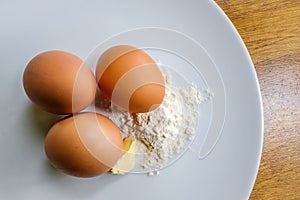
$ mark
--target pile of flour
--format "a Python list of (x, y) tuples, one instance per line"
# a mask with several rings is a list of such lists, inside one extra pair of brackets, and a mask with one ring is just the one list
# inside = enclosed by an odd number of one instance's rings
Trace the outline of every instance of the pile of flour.
[(180, 88), (172, 85), (171, 76), (168, 70), (163, 71), (166, 84), (165, 97), (161, 105), (156, 109), (148, 113), (140, 113), (134, 114), (124, 111), (119, 110), (115, 107), (112, 108), (115, 114), (114, 118), (118, 121), (119, 127), (123, 133), (127, 134), (127, 136), (134, 138), (142, 144), (145, 155), (141, 164), (143, 168), (159, 169), (165, 166), (172, 157), (187, 147), (187, 142), (193, 140), (195, 134), (195, 130), (198, 114), (198, 106), (201, 104), (202, 100), (201, 94), (193, 84), (186, 88)]

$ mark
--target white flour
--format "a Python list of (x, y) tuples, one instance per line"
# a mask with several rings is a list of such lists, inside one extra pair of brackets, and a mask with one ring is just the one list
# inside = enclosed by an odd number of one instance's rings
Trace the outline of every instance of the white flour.
[(135, 138), (143, 144), (145, 153), (145, 157), (141, 164), (145, 168), (159, 169), (167, 164), (170, 159), (176, 154), (183, 150), (187, 146), (187, 141), (191, 141), (194, 137), (195, 132), (194, 128), (199, 114), (197, 110), (202, 100), (200, 93), (193, 84), (187, 88), (179, 88), (172, 86), (170, 74), (167, 70), (165, 73), (166, 86), (165, 97), (163, 103), (158, 108), (151, 112), (147, 113), (131, 114), (125, 111), (120, 111), (114, 107), (115, 117), (119, 124), (121, 131), (131, 137)]

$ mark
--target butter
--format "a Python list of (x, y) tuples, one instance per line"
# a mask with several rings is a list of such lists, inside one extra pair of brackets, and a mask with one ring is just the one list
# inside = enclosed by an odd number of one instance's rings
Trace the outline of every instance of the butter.
[(123, 142), (124, 142), (123, 148), (123, 152), (121, 157), (116, 164), (111, 170), (112, 175), (113, 174), (122, 175), (126, 174), (134, 168), (135, 162), (136, 144), (136, 140), (135, 140), (131, 138), (125, 138)]

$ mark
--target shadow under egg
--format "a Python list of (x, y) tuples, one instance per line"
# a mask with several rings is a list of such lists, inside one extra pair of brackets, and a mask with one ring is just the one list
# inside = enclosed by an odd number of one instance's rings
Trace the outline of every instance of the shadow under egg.
[(66, 115), (58, 115), (47, 112), (41, 109), (35, 105), (30, 103), (28, 111), (28, 115), (34, 126), (37, 130), (37, 131), (45, 134), (46, 135), (49, 129), (58, 121), (62, 119)]
[(109, 108), (110, 110), (111, 102), (103, 93), (98, 87), (96, 93), (95, 98), (94, 105), (97, 110), (103, 111), (107, 111)]
[(49, 178), (46, 179), (56, 188), (56, 190), (68, 196), (72, 199), (76, 198), (77, 199), (87, 199), (98, 194), (101, 195), (101, 191), (108, 187), (116, 182), (120, 181), (126, 177), (122, 176), (113, 175), (108, 172), (101, 175), (95, 177), (83, 178), (68, 175), (53, 167), (49, 161), (45, 159), (44, 164), (45, 175)]

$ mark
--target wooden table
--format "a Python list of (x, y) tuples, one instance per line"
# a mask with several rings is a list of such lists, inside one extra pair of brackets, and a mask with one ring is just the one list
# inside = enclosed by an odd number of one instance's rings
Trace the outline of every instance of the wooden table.
[(225, 12), (231, 20), (239, 32), (245, 43), (251, 55), (258, 77), (262, 94), (264, 110), (264, 119), (265, 125), (264, 134), (264, 144), (262, 158), (259, 171), (255, 185), (251, 195), (250, 199), (266, 200), (275, 199), (285, 200), (300, 199), (300, 0), (215, 0)]

